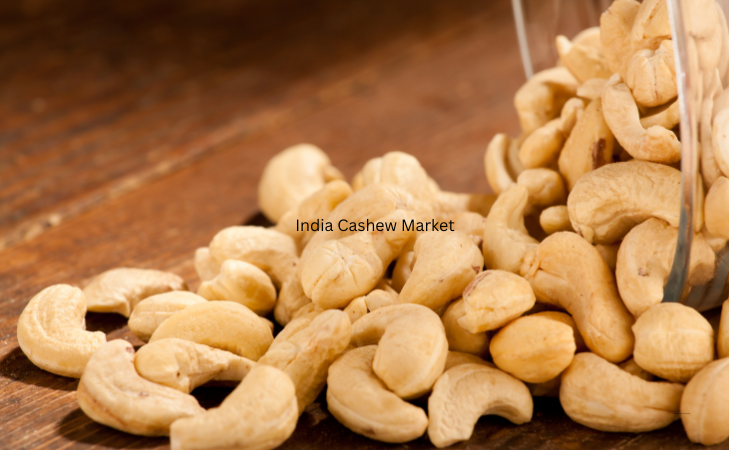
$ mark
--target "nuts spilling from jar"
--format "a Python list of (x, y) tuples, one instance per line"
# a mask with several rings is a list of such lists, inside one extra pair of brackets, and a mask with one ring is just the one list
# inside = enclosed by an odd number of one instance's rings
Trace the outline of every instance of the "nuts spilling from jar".
[[(642, 432), (664, 427), (681, 417), (689, 440), (709, 445), (728, 438), (728, 299), (716, 334), (702, 314), (683, 304), (663, 303), (663, 290), (673, 263), (680, 209), (680, 143), (675, 132), (677, 98), (673, 46), (664, 0), (616, 0), (601, 18), (601, 28), (588, 29), (572, 39), (557, 37), (560, 66), (538, 73), (520, 88), (514, 99), (523, 134), (514, 139), (498, 133), (489, 144), (483, 163), (493, 196), (444, 192), (414, 157), (397, 151), (368, 161), (349, 185), (322, 150), (307, 144), (291, 147), (273, 158), (262, 175), (258, 192), (260, 208), (275, 227), (231, 226), (195, 252), (195, 269), (202, 282), (195, 295), (176, 274), (122, 267), (101, 274), (82, 290), (66, 285), (51, 286), (32, 298), (18, 321), (18, 344), (35, 365), (59, 375), (81, 378), (77, 394), (81, 409), (94, 421), (138, 435), (170, 435), (172, 449), (276, 448), (292, 435), (299, 416), (327, 385), (327, 409), (345, 427), (368, 438), (391, 443), (404, 443), (426, 435), (441, 448), (470, 438), (479, 416), (490, 414), (506, 417), (508, 427), (533, 420), (533, 395), (556, 395), (571, 420), (600, 431)], [(687, 292), (713, 279), (717, 255), (728, 243), (728, 111), (726, 19), (711, 1), (694, 3), (689, 24), (707, 87), (701, 105), (702, 175), (709, 192), (697, 209)], [(103, 333), (85, 330), (85, 311), (122, 313), (136, 336), (147, 343), (137, 351), (123, 339), (106, 342)], [(239, 384), (219, 407), (206, 412), (189, 392), (212, 379)], [(450, 221), (450, 230), (423, 231), (405, 227), (406, 222)], [(340, 222), (372, 224), (372, 228), (340, 227)], [(270, 317), (283, 327), (275, 337)], [(316, 225), (300, 230), (299, 222)]]

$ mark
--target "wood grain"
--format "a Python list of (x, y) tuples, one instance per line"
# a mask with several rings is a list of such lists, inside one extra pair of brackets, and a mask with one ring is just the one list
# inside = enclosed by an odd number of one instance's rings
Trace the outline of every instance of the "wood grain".
[[(131, 436), (94, 423), (81, 412), (75, 399), (76, 380), (56, 376), (34, 367), (17, 346), (16, 319), (31, 296), (48, 285), (62, 282), (80, 286), (104, 269), (127, 266), (172, 270), (185, 278), (194, 290), (198, 281), (192, 265), (192, 252), (224, 227), (241, 223), (265, 224), (257, 209), (256, 188), (261, 170), (272, 155), (289, 145), (309, 141), (323, 147), (347, 176), (352, 176), (367, 159), (396, 149), (414, 154), (445, 190), (490, 192), (483, 175), (482, 155), (494, 132), (519, 132), (511, 98), (523, 80), (508, 1), (345, 2), (341, 0), (250, 2), (227, 0), (216, 2), (161, 0), (156, 1), (70, 2), (37, 0), (0, 5), (0, 71), (4, 76), (0, 97), (0, 235), (8, 248), (0, 253), (0, 448), (168, 448), (168, 440)], [(517, 427), (498, 417), (481, 418), (471, 440), (452, 448), (565, 449), (702, 449), (689, 443), (678, 421), (666, 429), (640, 435), (600, 433), (568, 421), (556, 399), (538, 398), (532, 423)], [(323, 396), (302, 415), (296, 432), (282, 448), (392, 448), (349, 432), (327, 412)], [(140, 345), (117, 314), (87, 314), (87, 328)], [(205, 407), (217, 406), (228, 392), (227, 388), (201, 387), (194, 394)], [(433, 448), (424, 438), (398, 447), (406, 449)]]

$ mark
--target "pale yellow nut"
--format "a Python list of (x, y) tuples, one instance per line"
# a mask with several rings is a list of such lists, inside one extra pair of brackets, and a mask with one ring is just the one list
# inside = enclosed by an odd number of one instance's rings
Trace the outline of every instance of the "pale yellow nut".
[[(652, 217), (660, 218), (676, 229), (679, 223), (681, 187), (679, 171), (666, 165), (640, 161), (627, 162), (610, 164), (584, 175), (570, 192), (567, 205), (571, 222), (576, 232), (590, 242), (596, 243), (611, 244), (623, 238), (632, 227)], [(702, 223), (696, 223), (695, 229), (699, 229)]]
[(719, 443), (728, 438), (729, 434), (729, 357), (712, 362), (707, 365), (691, 379), (685, 388), (680, 406), (681, 417), (683, 425), (690, 440), (707, 446)]
[(634, 358), (631, 358), (617, 365), (621, 368), (621, 369), (646, 381), (654, 381), (654, 375), (646, 371), (636, 364)]
[(471, 333), (476, 333), (498, 329), (513, 320), (519, 317), (525, 312), (532, 308), (536, 300), (531, 286), (524, 278), (510, 272), (499, 270), (490, 270), (480, 273), (465, 290), (463, 294), (465, 314), (457, 320), (459, 325)]
[(564, 411), (572, 420), (593, 429), (610, 432), (645, 432), (665, 427), (679, 418), (680, 401), (684, 386), (678, 383), (660, 382), (650, 382), (628, 372), (592, 353), (586, 352), (577, 354), (568, 368), (563, 372), (559, 396)]
[(679, 105), (679, 101), (675, 101), (663, 105), (649, 110), (640, 118), (641, 126), (645, 129), (655, 126), (660, 126), (666, 129), (671, 129), (677, 126), (680, 122)]
[(601, 16), (600, 21), (600, 38), (603, 52), (610, 70), (614, 73), (625, 74), (628, 63), (635, 52), (642, 49), (648, 49), (655, 50), (663, 39), (669, 38), (669, 34), (662, 34), (665, 24), (668, 31), (669, 24), (663, 11), (656, 17), (651, 16), (653, 9), (649, 8), (639, 11), (641, 3), (635, 0), (615, 0)]
[(535, 169), (528, 169), (519, 174), (517, 181), (518, 185), (526, 187), (528, 192), (528, 205), (537, 208), (545, 208), (554, 205), (564, 204), (567, 196), (567, 192), (564, 181), (560, 174), (553, 170), (546, 168), (539, 168)]
[(427, 307), (415, 304), (401, 304), (382, 308), (367, 314), (353, 324), (351, 344), (358, 347), (367, 345), (378, 344), (377, 350), (373, 364), (373, 370), (389, 389), (402, 398), (409, 399), (418, 397), (429, 391), (437, 378), (443, 371), (448, 351), (448, 344), (445, 334), (445, 330), (439, 316)]
[(662, 41), (658, 49), (654, 51), (647, 49), (638, 51), (632, 56), (623, 80), (631, 90), (633, 96), (638, 104), (647, 107), (653, 107), (665, 104), (677, 97), (677, 85), (675, 73), (675, 66), (673, 45), (670, 38)]
[(349, 319), (352, 324), (361, 318), (368, 313), (368, 309), (365, 301), (365, 297), (364, 296), (358, 297), (351, 301), (343, 310), (347, 315)]
[(408, 280), (410, 276), (416, 261), (414, 251), (404, 251), (398, 258), (394, 267), (392, 275), (392, 286), (397, 292), (401, 291)]
[(510, 150), (511, 142), (505, 134), (496, 134), (488, 145), (484, 158), (485, 175), (490, 186), (495, 194), (501, 194), (515, 184), (515, 178), (510, 171), (508, 167), (508, 154)]
[(469, 354), (483, 356), (488, 353), (490, 340), (486, 332), (472, 333), (460, 326), (458, 321), (466, 315), (465, 301), (461, 298), (450, 304), (442, 316), (442, 321), (445, 329), (450, 351), (463, 352)]
[(540, 224), (545, 233), (550, 234), (562, 231), (573, 231), (568, 212), (567, 205), (558, 205), (549, 207), (543, 210), (540, 216)]
[(462, 232), (448, 232), (432, 231), (421, 234), (416, 241), (414, 248), (414, 264), (410, 275), (399, 295), (398, 299), (399, 303), (414, 303), (423, 305), (436, 310), (460, 296), (463, 291), (482, 269), (484, 265), (484, 259), (481, 252), (468, 235)]
[(211, 380), (234, 381), (239, 382), (246, 376), (255, 364), (250, 360), (226, 351), (217, 349), (204, 345), (180, 339), (168, 338), (144, 345), (136, 353), (134, 362), (136, 370), (140, 376), (148, 380), (189, 394), (193, 389)]
[(296, 271), (291, 274), (287, 280), (283, 282), (279, 291), (277, 301), (274, 308), (274, 317), (280, 325), (285, 326), (292, 318), (297, 311), (306, 306), (312, 304), (312, 301), (305, 295), (297, 272)]
[(497, 415), (505, 418), (515, 424), (527, 423), (531, 420), (533, 413), (533, 401), (528, 389), (522, 382), (498, 369), (487, 367), (482, 364), (461, 364), (446, 371), (436, 382), (428, 401), (429, 424), (428, 433), (431, 442), (439, 449), (470, 438), (477, 420), (484, 415)]
[(102, 273), (90, 281), (83, 291), (86, 298), (88, 312), (113, 312), (129, 317), (134, 307), (142, 300), (153, 295), (176, 290), (188, 290), (187, 286), (181, 277), (171, 273), (156, 270), (127, 268), (117, 268)]
[(711, 187), (705, 199), (704, 211), (706, 228), (714, 235), (727, 240), (729, 239), (729, 179), (720, 176)]
[(612, 74), (600, 46), (593, 46), (572, 42), (564, 36), (558, 35), (555, 41), (557, 52), (561, 62), (575, 77), (581, 83), (593, 78), (609, 78)]
[(340, 172), (334, 167), (326, 154), (316, 146), (308, 144), (299, 144), (288, 148), (273, 157), (264, 168), (258, 187), (258, 204), (264, 215), (273, 223), (277, 223), (286, 212), (293, 209), (308, 196), (324, 186), (326, 182), (343, 178)]
[(534, 314), (516, 319), (505, 326), (491, 339), (490, 350), (494, 363), (502, 370), (514, 376), (523, 381), (531, 383), (541, 383), (549, 381), (558, 376), (572, 362), (576, 349), (573, 328), (563, 322), (541, 315)]
[(480, 214), (473, 212), (459, 212), (448, 219), (454, 222), (454, 230), (463, 232), (467, 234), (477, 246), (481, 248), (483, 240), (486, 218)]
[(588, 80), (580, 85), (577, 90), (576, 95), (582, 99), (589, 101), (589, 102), (601, 97), (603, 89), (607, 82), (609, 77), (607, 78), (593, 78)]
[(644, 0), (636, 15), (630, 37), (636, 46), (648, 45), (655, 41), (663, 39), (668, 39), (671, 35), (671, 31), (668, 14), (667, 3), (665, 0)]
[(619, 297), (612, 272), (592, 245), (576, 234), (565, 232), (550, 235), (535, 249), (528, 254), (524, 262), (521, 272), (529, 282), (538, 301), (564, 308), (571, 314), (589, 349), (611, 362), (619, 362), (627, 358), (632, 354), (634, 339), (632, 330), (633, 318), (627, 310)]
[(43, 369), (58, 375), (79, 378), (83, 372), (87, 363), (96, 350), (106, 343), (106, 335), (100, 331), (90, 332), (85, 330), (86, 301), (83, 292), (79, 289), (68, 285), (60, 284), (48, 287), (33, 297), (26, 306), (18, 319), (17, 330), (17, 337), (20, 348), (33, 364)]
[(418, 201), (429, 203), (433, 203), (435, 194), (431, 186), (430, 178), (419, 162), (414, 156), (401, 152), (389, 152), (383, 156), (369, 160), (362, 169), (362, 188), (378, 183), (385, 183), (398, 186), (407, 192)]
[[(574, 342), (576, 347), (576, 352), (588, 350), (583, 337), (577, 327), (573, 318), (568, 313), (557, 311), (543, 311), (532, 314), (537, 317), (541, 317), (568, 325), (573, 331)], [(542, 304), (536, 304), (542, 306)]]
[(729, 301), (728, 299), (723, 302), (722, 307), (720, 323), (717, 335), (717, 353), (720, 358), (724, 358), (729, 356)]
[(208, 247), (201, 247), (196, 250), (194, 256), (194, 265), (196, 272), (201, 280), (202, 281), (207, 281), (216, 277), (219, 273), (221, 265), (210, 255), (210, 251)]
[(139, 376), (134, 366), (134, 348), (127, 341), (118, 339), (107, 343), (97, 350), (89, 361), (78, 385), (76, 397), (81, 410), (90, 418), (96, 422), (127, 433), (146, 436), (169, 436), (170, 424), (181, 418), (198, 415), (205, 411), (192, 396), (179, 391), (147, 380)]
[(643, 369), (659, 377), (676, 382), (687, 382), (704, 366), (714, 359), (714, 332), (708, 321), (694, 309), (678, 303), (661, 303), (650, 308), (638, 318), (633, 327), (635, 337), (634, 360)]
[(447, 222), (453, 216), (460, 213), (476, 213), (486, 217), (497, 196), (488, 194), (468, 193), (459, 193), (440, 191), (435, 193), (434, 199), (432, 205), (435, 219)]
[(520, 147), (519, 154), (520, 161), (526, 169), (540, 168), (549, 166), (553, 164), (559, 155), (565, 141), (566, 136), (562, 130), (562, 118), (557, 118), (550, 121), (533, 131), (524, 141)]
[(287, 375), (280, 370), (270, 366), (256, 365), (235, 390), (230, 393), (218, 408), (214, 408), (200, 415), (175, 421), (170, 428), (170, 444), (172, 450), (242, 449), (249, 448), (260, 450), (269, 450), (279, 446), (290, 437), (296, 426), (298, 414), (294, 385)]
[(537, 245), (538, 241), (530, 236), (524, 224), (524, 212), (528, 204), (528, 190), (525, 186), (516, 185), (499, 196), (488, 216), (485, 226), (483, 249), (483, 253), (487, 269), (496, 270), (503, 270), (518, 273), (525, 254), (530, 249)]
[(374, 372), (373, 363), (378, 348), (375, 344), (350, 350), (338, 358), (330, 367), (327, 381), (328, 385), (326, 397), (329, 411), (341, 423), (354, 432), (379, 441), (394, 443), (407, 442), (422, 437), (428, 426), (428, 420), (424, 410), (406, 402), (390, 391)]
[(328, 310), (317, 315), (308, 322), (303, 318), (307, 322), (305, 327), (296, 327), (292, 320), (289, 333), (285, 328), (276, 338), (266, 354), (258, 360), (258, 365), (269, 365), (284, 371), (294, 384), (300, 414), (316, 399), (325, 386), (329, 366), (349, 345), (352, 332), (352, 328), (348, 317), (344, 312), (336, 310)]
[(284, 281), (288, 280), (297, 269), (298, 261), (296, 245), (294, 239), (287, 235), (275, 230), (256, 226), (233, 226), (222, 230), (214, 236), (209, 246), (211, 256), (220, 264), (227, 260), (238, 260), (255, 265), (269, 275), (276, 286), (281, 286)]
[(578, 120), (580, 120), (585, 110), (585, 102), (580, 98), (575, 97), (568, 100), (563, 107), (560, 118), (561, 120), (561, 130), (566, 139), (569, 137)]
[(476, 364), (483, 365), (490, 368), (495, 368), (494, 364), (479, 357), (475, 355), (458, 351), (449, 351), (446, 361), (445, 366), (444, 372), (447, 371), (456, 366), (464, 364)]
[(558, 116), (566, 101), (574, 96), (579, 83), (566, 67), (556, 67), (540, 71), (527, 81), (516, 93), (514, 97), (514, 103), (523, 132), (529, 134), (546, 123)]
[(363, 297), (368, 311), (370, 312), (388, 306), (394, 305), (398, 303), (398, 295), (394, 290), (387, 286), (382, 286), (386, 289), (375, 289)]
[(713, 120), (716, 114), (725, 108), (728, 108), (728, 89), (722, 91), (722, 85), (718, 76), (713, 76), (711, 82), (706, 89), (700, 113), (700, 127), (699, 131), (700, 143), (699, 148), (701, 161), (700, 171), (704, 181), (706, 188), (710, 188), (713, 184), (722, 174), (721, 170), (718, 164), (713, 147)]
[(225, 301), (211, 301), (190, 306), (176, 313), (162, 323), (152, 335), (150, 342), (168, 338), (179, 338), (227, 351), (252, 360), (256, 361), (267, 351), (273, 340), (273, 336), (266, 321), (244, 306), (237, 303)]
[(167, 319), (176, 313), (184, 309), (197, 303), (205, 303), (207, 300), (200, 296), (191, 292), (185, 291), (174, 291), (160, 294), (149, 297), (139, 302), (133, 310), (128, 321), (128, 327), (134, 335), (144, 342), (148, 342), (156, 329)]
[(260, 315), (264, 315), (273, 310), (276, 300), (276, 291), (269, 276), (256, 266), (239, 260), (226, 260), (222, 263), (220, 273), (214, 279), (202, 282), (198, 289), (197, 294), (209, 300), (225, 300), (235, 302), (243, 305)]

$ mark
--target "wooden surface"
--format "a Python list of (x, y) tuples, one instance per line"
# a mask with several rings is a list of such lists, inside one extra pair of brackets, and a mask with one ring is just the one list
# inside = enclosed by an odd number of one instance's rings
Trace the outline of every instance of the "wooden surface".
[[(176, 271), (195, 289), (198, 281), (192, 266), (192, 252), (227, 225), (262, 222), (256, 203), (256, 185), (263, 166), (275, 152), (298, 142), (312, 142), (326, 150), (336, 165), (350, 178), (367, 159), (394, 150), (413, 153), (446, 191), (490, 192), (483, 175), (482, 155), (494, 132), (519, 132), (511, 98), (523, 81), (509, 1), (414, 0), (405, 2), (323, 0), (219, 1), (141, 0), (93, 1), (28, 0), (0, 3), (0, 223), (0, 448), (166, 448), (169, 440), (131, 436), (91, 422), (80, 410), (75, 399), (76, 380), (48, 374), (32, 365), (17, 346), (16, 319), (32, 295), (55, 282), (81, 285), (101, 271), (122, 265)], [(679, 421), (660, 431), (639, 435), (598, 433), (567, 420), (556, 399), (537, 398), (533, 422), (517, 427), (498, 417), (481, 418), (472, 439), (455, 448), (560, 449), (643, 448), (664, 449), (702, 448), (688, 443)], [(349, 432), (328, 414), (321, 399), (302, 416), (296, 432), (282, 448), (389, 448)], [(118, 315), (87, 314), (87, 328), (139, 344)], [(194, 393), (205, 407), (218, 405), (228, 390), (203, 386)], [(424, 437), (400, 448), (432, 448)]]

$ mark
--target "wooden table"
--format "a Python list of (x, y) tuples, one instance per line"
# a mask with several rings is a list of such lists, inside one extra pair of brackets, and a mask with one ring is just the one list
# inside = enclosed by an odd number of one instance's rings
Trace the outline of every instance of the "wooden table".
[[(508, 0), (488, 1), (413, 0), (408, 2), (321, 0), (232, 1), (205, 2), (200, 0), (25, 1), (0, 4), (0, 269), (0, 448), (166, 448), (169, 440), (131, 436), (91, 422), (80, 410), (75, 399), (76, 380), (52, 375), (33, 366), (17, 346), (16, 319), (31, 296), (49, 284), (66, 283), (80, 286), (103, 270), (125, 265), (178, 272), (195, 290), (198, 281), (192, 265), (192, 252), (225, 226), (264, 222), (257, 209), (256, 188), (261, 170), (273, 153), (298, 142), (313, 142), (327, 151), (336, 165), (350, 178), (367, 159), (398, 149), (415, 155), (446, 191), (490, 192), (483, 175), (482, 155), (495, 132), (518, 133), (512, 94), (524, 82)], [(557, 399), (538, 398), (533, 422), (517, 427), (498, 417), (481, 418), (472, 439), (456, 448), (559, 449), (642, 448), (677, 449), (692, 448), (679, 421), (664, 430), (640, 435), (597, 433), (566, 419)], [(327, 412), (322, 398), (304, 413), (294, 434), (282, 448), (388, 448), (347, 431)], [(88, 314), (88, 328), (139, 344), (118, 315)], [(194, 392), (204, 406), (217, 406), (228, 390), (203, 387)], [(400, 448), (432, 448), (424, 437)]]

